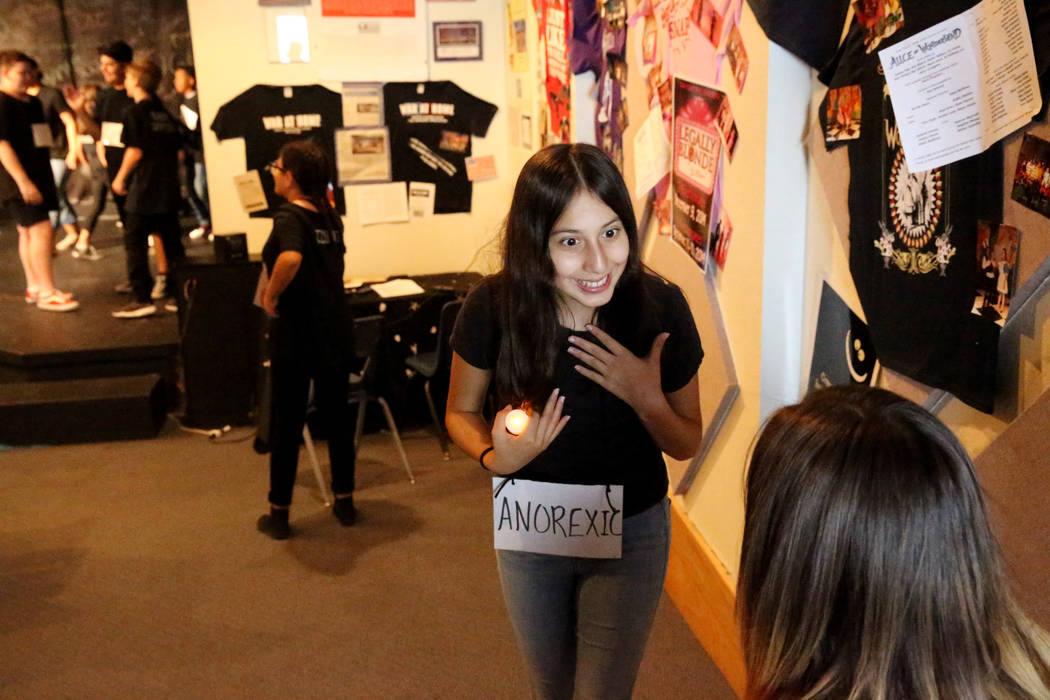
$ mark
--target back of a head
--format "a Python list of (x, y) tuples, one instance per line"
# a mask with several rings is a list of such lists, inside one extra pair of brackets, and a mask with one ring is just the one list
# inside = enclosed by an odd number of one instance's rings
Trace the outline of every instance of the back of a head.
[(325, 200), (331, 173), (327, 154), (317, 143), (309, 139), (301, 139), (284, 144), (279, 153), (284, 168), (288, 170), (305, 196), (313, 200)]
[(159, 66), (151, 60), (146, 59), (142, 59), (131, 63), (127, 67), (127, 71), (137, 79), (140, 88), (151, 95), (155, 94), (160, 84), (162, 76), (162, 72)]
[(954, 436), (940, 421), (917, 405), (887, 391), (862, 387), (834, 387), (810, 393), (800, 404), (781, 409), (771, 417), (756, 442), (747, 479), (746, 518), (738, 591), (738, 605), (752, 696), (758, 698), (797, 697), (886, 699), (913, 698), (1045, 697), (1049, 680), (1044, 636), (1018, 611), (1004, 584), (1001, 565), (972, 463)]

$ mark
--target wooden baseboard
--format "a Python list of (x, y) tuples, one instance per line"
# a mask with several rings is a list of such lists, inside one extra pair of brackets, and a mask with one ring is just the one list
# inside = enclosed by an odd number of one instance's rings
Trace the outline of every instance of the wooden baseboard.
[(670, 554), (665, 589), (691, 629), (738, 696), (743, 698), (746, 685), (746, 671), (735, 616), (735, 582), (685, 512), (679, 497), (672, 497)]

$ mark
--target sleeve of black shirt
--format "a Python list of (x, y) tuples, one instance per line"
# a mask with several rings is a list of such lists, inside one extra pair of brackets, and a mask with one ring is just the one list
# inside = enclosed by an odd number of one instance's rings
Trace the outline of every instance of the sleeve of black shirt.
[(484, 137), (494, 117), (498, 110), (497, 106), (464, 91), (463, 96), (469, 103), (468, 109), (471, 116), (470, 121), (470, 131), (474, 136)]
[(663, 305), (663, 329), (670, 334), (663, 349), (661, 360), (661, 382), (663, 393), (670, 393), (685, 387), (697, 372), (704, 356), (700, 338), (688, 302), (680, 289), (673, 285), (666, 285), (661, 294)]
[(467, 297), (457, 317), (451, 340), (451, 348), (469, 364), (479, 369), (488, 370), (494, 369), (498, 355), (500, 340), (494, 293), (495, 284), (491, 278), (484, 280), (473, 289)]
[(286, 209), (282, 208), (275, 213), (272, 234), (277, 244), (278, 255), (283, 252), (292, 251), (302, 254), (306, 250), (304, 225), (298, 216)]
[(211, 125), (212, 130), (220, 141), (227, 139), (242, 137), (244, 133), (240, 117), (241, 107), (245, 93), (241, 94), (220, 107)]
[(12, 114), (12, 104), (10, 99), (0, 99), (0, 140), (6, 141), (10, 144), (12, 140), (12, 132), (14, 125), (15, 114)]
[(126, 147), (131, 148), (143, 149), (149, 137), (148, 130), (149, 128), (148, 117), (144, 110), (140, 110), (137, 106), (133, 106), (132, 108), (128, 109), (123, 120), (122, 141)]

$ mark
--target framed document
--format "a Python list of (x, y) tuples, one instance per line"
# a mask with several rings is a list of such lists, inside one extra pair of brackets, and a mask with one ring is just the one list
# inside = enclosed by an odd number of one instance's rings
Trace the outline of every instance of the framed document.
[(391, 160), (389, 134), (387, 127), (357, 127), (355, 128), (342, 128), (335, 131), (335, 150), (339, 184), (343, 185), (387, 182), (391, 181)]
[(434, 61), (482, 60), (482, 23), (478, 21), (461, 21), (459, 22), (433, 22), (433, 33)]

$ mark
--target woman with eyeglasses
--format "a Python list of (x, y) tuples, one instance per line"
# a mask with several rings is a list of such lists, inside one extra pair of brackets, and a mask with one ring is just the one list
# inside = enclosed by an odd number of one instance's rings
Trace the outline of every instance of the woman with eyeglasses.
[(268, 166), (274, 181), (274, 192), (285, 201), (274, 214), (273, 229), (262, 251), (267, 277), (261, 304), (271, 319), (270, 343), (273, 386), (271, 432), (269, 511), (258, 519), (257, 529), (275, 539), (290, 537), (289, 512), (297, 468), (299, 449), (312, 382), (315, 402), (326, 429), (335, 501), (332, 512), (343, 526), (353, 525), (357, 516), (353, 502), (355, 455), (347, 401), (349, 362), (352, 356), (352, 327), (343, 287), (345, 248), (342, 223), (327, 199), (331, 168), (323, 149), (311, 140), (299, 140), (283, 145), (277, 159)]

